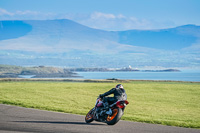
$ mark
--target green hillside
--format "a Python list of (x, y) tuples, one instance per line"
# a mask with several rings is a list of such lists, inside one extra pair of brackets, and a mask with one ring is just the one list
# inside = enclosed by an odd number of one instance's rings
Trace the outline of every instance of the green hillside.
[(36, 75), (33, 77), (38, 78), (43, 78), (60, 77), (75, 77), (77, 76), (76, 73), (73, 73), (67, 70), (67, 69), (52, 67), (39, 66), (33, 67), (22, 67), (18, 66), (4, 65), (0, 65), (0, 78), (15, 78), (19, 76), (17, 75)]

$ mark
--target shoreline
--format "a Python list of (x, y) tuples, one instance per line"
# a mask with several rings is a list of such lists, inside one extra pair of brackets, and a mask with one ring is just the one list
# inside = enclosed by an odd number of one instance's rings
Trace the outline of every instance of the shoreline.
[(118, 83), (116, 82), (127, 83), (136, 81), (147, 82), (145, 81), (150, 82), (172, 82), (187, 83), (200, 83), (200, 81), (184, 81), (168, 80), (144, 80), (128, 79), (72, 79), (66, 78), (68, 79), (64, 78), (55, 78), (57, 79), (53, 78), (0, 78), (0, 82), (3, 81), (46, 81), (61, 82), (103, 82)]

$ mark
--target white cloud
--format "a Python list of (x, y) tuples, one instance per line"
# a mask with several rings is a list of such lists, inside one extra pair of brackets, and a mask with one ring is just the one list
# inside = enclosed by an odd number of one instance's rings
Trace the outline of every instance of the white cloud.
[(0, 8), (0, 16), (5, 15), (13, 16), (12, 15), (14, 14), (12, 13), (7, 11), (7, 10)]
[(22, 11), (10, 12), (4, 9), (0, 8), (0, 16), (9, 15), (7, 16), (14, 17), (16, 15), (37, 15), (38, 13), (39, 12), (33, 11), (28, 11), (30, 10)]
[(35, 11), (25, 10), (26, 11), (21, 11), (19, 10), (14, 12), (10, 12), (4, 9), (0, 8), (0, 20), (25, 20), (23, 19), (30, 20), (34, 20), (34, 19), (40, 20), (51, 19), (55, 19), (53, 18), (57, 15), (56, 14), (50, 13), (43, 13)]
[(15, 15), (39, 15), (40, 13), (39, 12), (26, 10), (27, 11), (16, 11)]
[(127, 18), (125, 16), (121, 14), (117, 15), (112, 14), (108, 13), (96, 12), (90, 14), (90, 19), (95, 19), (93, 20), (98, 19), (96, 20), (103, 19), (112, 19), (110, 20), (118, 19), (122, 19)]
[(152, 27), (152, 23), (149, 21), (145, 19), (141, 19), (134, 17), (128, 17), (122, 14), (118, 14), (118, 15), (108, 13), (108, 14), (100, 12), (96, 12), (92, 13), (86, 17), (82, 18), (75, 17), (74, 20), (84, 25), (86, 25), (93, 28), (108, 30), (122, 30), (139, 29), (151, 29)]
[(111, 14), (107, 14), (99, 12), (95, 12), (91, 14), (91, 19), (114, 19), (117, 17), (115, 15)]

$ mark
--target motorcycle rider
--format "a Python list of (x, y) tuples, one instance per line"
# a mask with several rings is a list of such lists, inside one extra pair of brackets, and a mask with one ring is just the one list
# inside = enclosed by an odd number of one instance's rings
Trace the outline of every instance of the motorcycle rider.
[[(109, 104), (111, 104), (118, 101), (119, 100), (127, 100), (127, 95), (124, 88), (122, 84), (117, 84), (115, 88), (113, 88), (107, 92), (103, 93), (105, 94), (100, 94), (99, 97), (102, 98), (103, 98), (104, 107), (107, 109), (109, 108)], [(109, 94), (114, 94), (114, 97), (104, 97), (109, 95), (111, 95)]]

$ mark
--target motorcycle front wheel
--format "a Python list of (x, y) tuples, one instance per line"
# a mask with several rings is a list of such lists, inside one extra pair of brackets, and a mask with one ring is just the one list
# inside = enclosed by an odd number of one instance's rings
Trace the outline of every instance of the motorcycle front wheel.
[(121, 108), (116, 108), (112, 110), (112, 115), (108, 115), (106, 122), (108, 125), (113, 125), (117, 123), (121, 118), (123, 114), (123, 112)]
[(93, 110), (95, 109), (91, 109), (87, 114), (85, 117), (85, 122), (88, 123), (92, 122), (94, 120), (93, 117)]

